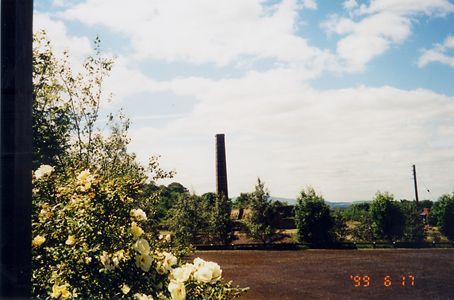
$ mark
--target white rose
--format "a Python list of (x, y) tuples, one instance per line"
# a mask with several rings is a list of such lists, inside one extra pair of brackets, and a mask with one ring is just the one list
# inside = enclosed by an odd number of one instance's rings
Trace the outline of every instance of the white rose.
[(208, 262), (204, 265), (207, 267), (212, 271), (212, 283), (213, 283), (221, 279), (222, 273), (222, 271), (220, 267), (217, 263), (213, 262)]
[(139, 254), (141, 255), (136, 255), (136, 266), (142, 269), (144, 272), (148, 272), (150, 269), (152, 262), (152, 258), (150, 255), (144, 254)]
[(135, 295), (134, 293), (134, 299), (137, 300), (153, 300), (153, 297), (151, 296), (149, 296), (145, 294), (136, 293)]
[(147, 220), (147, 218), (146, 214), (142, 209), (138, 208), (139, 209), (132, 209), (130, 212), (130, 216), (134, 218), (139, 221), (146, 220)]
[(212, 276), (212, 271), (208, 268), (204, 266), (200, 268), (194, 273), (194, 277), (197, 281), (207, 283), (211, 282)]
[(142, 238), (135, 242), (133, 246), (133, 249), (141, 254), (149, 254), (150, 250), (150, 247), (148, 241)]
[(48, 176), (55, 170), (54, 167), (53, 167), (49, 165), (41, 165), (35, 172), (35, 178), (38, 179), (42, 178), (43, 177)]
[(197, 269), (201, 267), (205, 264), (205, 261), (202, 259), (197, 257), (197, 259), (196, 257), (193, 261), (194, 265)]
[(168, 270), (170, 270), (173, 265), (177, 264), (177, 259), (173, 254), (164, 251), (162, 254), (164, 255), (163, 266)]
[(221, 279), (222, 271), (220, 267), (217, 263), (213, 262), (206, 262), (201, 266), (200, 266), (194, 274), (194, 278), (198, 281), (208, 283), (213, 283)]
[(171, 281), (180, 282), (186, 282), (190, 277), (193, 272), (194, 270), (195, 272), (195, 267), (191, 264), (186, 264), (178, 268), (172, 270), (169, 276), (170, 276)]
[(168, 288), (169, 291), (173, 300), (182, 300), (186, 299), (186, 292), (184, 283), (178, 282), (170, 282)]

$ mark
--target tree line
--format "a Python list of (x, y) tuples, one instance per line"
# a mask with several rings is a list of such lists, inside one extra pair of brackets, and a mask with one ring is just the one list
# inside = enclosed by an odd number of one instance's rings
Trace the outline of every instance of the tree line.
[[(424, 241), (427, 236), (425, 231), (428, 226), (436, 227), (450, 240), (454, 240), (454, 194), (447, 194), (440, 197), (438, 201), (423, 200), (417, 204), (413, 201), (403, 200), (397, 201), (393, 195), (387, 192), (377, 192), (371, 202), (355, 203), (345, 209), (331, 209), (322, 196), (311, 187), (307, 187), (300, 192), (293, 210), (293, 214), (297, 231), (297, 241), (306, 243), (321, 244), (340, 242), (348, 240), (371, 242), (376, 241), (406, 241), (419, 242)], [(176, 183), (169, 185), (168, 191), (174, 190), (176, 186), (180, 186), (180, 194), (174, 194), (173, 202), (174, 206), (167, 210), (168, 219), (163, 224), (168, 224), (168, 229), (176, 233), (176, 239), (185, 244), (205, 244), (214, 243), (223, 244), (231, 242), (233, 238), (234, 222), (230, 217), (232, 206), (238, 209), (239, 219), (243, 219), (240, 227), (235, 229), (245, 231), (248, 237), (256, 241), (264, 243), (272, 243), (280, 238), (279, 229), (276, 223), (276, 217), (282, 203), (272, 200), (264, 182), (259, 178), (253, 192), (247, 193), (241, 193), (233, 202), (228, 199), (220, 199), (216, 194), (208, 193), (201, 196), (193, 195)], [(430, 213), (427, 220), (421, 214), (423, 208), (430, 208)], [(248, 213), (245, 217), (241, 217), (247, 208)], [(168, 203), (164, 196), (163, 203)]]

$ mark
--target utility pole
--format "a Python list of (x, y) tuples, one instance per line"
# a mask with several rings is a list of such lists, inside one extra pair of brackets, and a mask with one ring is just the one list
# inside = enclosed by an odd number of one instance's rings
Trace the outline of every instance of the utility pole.
[(413, 171), (414, 185), (415, 193), (416, 201), (417, 206), (419, 201), (418, 194), (417, 183), (416, 172), (416, 168), (414, 164), (413, 165)]
[(31, 292), (31, 247), (32, 151), (32, 30), (33, 0), (1, 0), (0, 64), (1, 68), (0, 127), (0, 299), (29, 299)]

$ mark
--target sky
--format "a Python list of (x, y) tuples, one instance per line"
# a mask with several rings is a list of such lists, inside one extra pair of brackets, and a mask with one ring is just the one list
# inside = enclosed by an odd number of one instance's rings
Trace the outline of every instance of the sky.
[(178, 181), (197, 194), (215, 191), (215, 134), (225, 133), (229, 195), (234, 198), (241, 192), (251, 192), (260, 176), (274, 197), (295, 198), (304, 187), (312, 186), (328, 201), (355, 201), (372, 199), (377, 191), (388, 191), (398, 199), (414, 199), (412, 164), (416, 165), (420, 199), (436, 200), (440, 195), (454, 192), (454, 0), (372, 0), (368, 1), (274, 0), (231, 0), (227, 1), (195, 0), (182, 1), (170, 0), (34, 0), (34, 30), (46, 29), (56, 52), (69, 49), (74, 64), (79, 64), (92, 50), (95, 37), (101, 37), (103, 53), (115, 57), (115, 67), (103, 88), (113, 94), (112, 102), (102, 105), (102, 115), (122, 108), (131, 120), (129, 149), (145, 164), (151, 155), (161, 155), (161, 166), (178, 174), (170, 181)]

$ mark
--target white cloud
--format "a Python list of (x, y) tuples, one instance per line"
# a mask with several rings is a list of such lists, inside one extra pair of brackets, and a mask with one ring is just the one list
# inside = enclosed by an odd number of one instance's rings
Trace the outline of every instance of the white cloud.
[(303, 0), (302, 2), (302, 6), (305, 8), (316, 10), (317, 8), (317, 4), (315, 0)]
[(371, 0), (369, 5), (362, 4), (358, 10), (358, 14), (370, 14), (382, 12), (391, 12), (396, 13), (402, 15), (406, 15), (423, 14), (431, 16), (444, 16), (454, 11), (454, 5), (447, 0)]
[(454, 55), (449, 55), (446, 53), (450, 49), (454, 49), (454, 36), (449, 35), (442, 44), (436, 44), (430, 49), (423, 49), (421, 55), (418, 60), (418, 66), (423, 67), (432, 62), (436, 62), (447, 65), (454, 68)]
[(80, 63), (92, 50), (91, 44), (88, 38), (81, 36), (81, 37), (70, 35), (63, 21), (57, 20), (53, 18), (48, 14), (44, 13), (35, 12), (33, 16), (33, 28), (34, 32), (45, 30), (56, 54), (61, 55), (66, 50), (70, 50), (71, 56), (75, 66), (80, 65)]
[(141, 128), (132, 130), (132, 149), (143, 158), (149, 154), (149, 149), (164, 154), (163, 165), (168, 168), (175, 168), (178, 174), (175, 180), (191, 186), (199, 193), (214, 190), (214, 134), (226, 132), (229, 185), (232, 195), (252, 190), (256, 177), (261, 176), (269, 185), (273, 195), (293, 198), (304, 185), (313, 185), (321, 190), (328, 200), (351, 200), (370, 199), (378, 189), (394, 192), (397, 197), (412, 198), (411, 166), (414, 162), (423, 170), (433, 193), (446, 193), (454, 189), (452, 176), (437, 172), (439, 168), (454, 168), (453, 135), (454, 122), (451, 117), (454, 113), (454, 98), (419, 89), (408, 91), (390, 87), (373, 88), (363, 87), (336, 90), (320, 91), (309, 88), (294, 70), (282, 69), (263, 73), (251, 72), (241, 78), (215, 81), (195, 79), (174, 81), (168, 86), (175, 92), (197, 98), (197, 103), (192, 112), (175, 119), (163, 128)]
[(358, 5), (357, 1), (355, 0), (348, 0), (344, 1), (343, 5), (345, 9), (350, 10), (351, 10), (357, 7)]
[(328, 34), (334, 33), (344, 36), (337, 42), (337, 52), (341, 60), (344, 60), (346, 71), (362, 71), (368, 62), (387, 51), (393, 45), (401, 43), (408, 39), (411, 34), (411, 25), (413, 19), (423, 15), (437, 17), (441, 17), (454, 12), (454, 5), (446, 0), (373, 0), (366, 4), (361, 4), (358, 8), (355, 1), (348, 1), (344, 2), (344, 7), (350, 10), (351, 14), (350, 18), (333, 15), (329, 19), (322, 23), (322, 28), (324, 28)]
[[(295, 34), (297, 23), (298, 13), (301, 8), (316, 8), (315, 1), (303, 1), (301, 5), (295, 0), (285, 0), (271, 7), (263, 7), (261, 0), (237, 0), (216, 2), (208, 0), (186, 1), (152, 1), (138, 0), (129, 2), (128, 9), (124, 9), (124, 1), (116, 0), (90, 0), (67, 10), (61, 15), (65, 18), (75, 20), (90, 25), (101, 25), (130, 38), (137, 59), (151, 58), (171, 62), (183, 61), (196, 64), (211, 63), (221, 66), (239, 62), (246, 58), (269, 58), (287, 64), (295, 64), (307, 68), (317, 68), (331, 59), (330, 53), (308, 45), (307, 41)], [(313, 66), (313, 61), (317, 62), (317, 66)]]

